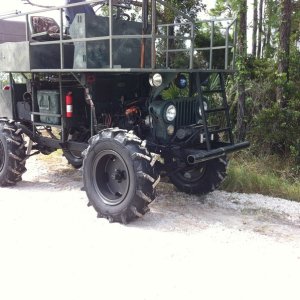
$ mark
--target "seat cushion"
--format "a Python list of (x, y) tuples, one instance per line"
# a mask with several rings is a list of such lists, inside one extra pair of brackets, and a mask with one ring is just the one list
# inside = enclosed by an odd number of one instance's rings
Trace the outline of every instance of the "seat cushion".
[(42, 16), (32, 16), (31, 18), (33, 33), (34, 34), (45, 32), (50, 33), (48, 34), (55, 33), (59, 33), (60, 31), (59, 27), (55, 20), (53, 18)]

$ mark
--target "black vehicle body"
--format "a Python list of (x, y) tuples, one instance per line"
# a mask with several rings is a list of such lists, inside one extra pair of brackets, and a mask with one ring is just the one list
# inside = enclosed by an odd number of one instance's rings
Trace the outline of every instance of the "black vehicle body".
[[(25, 160), (36, 151), (46, 154), (61, 148), (68, 160), (75, 167), (81, 167), (85, 156), (93, 156), (92, 152), (100, 151), (116, 158), (118, 169), (111, 175), (116, 183), (104, 185), (97, 179), (94, 183), (98, 192), (88, 196), (99, 215), (114, 221), (125, 222), (146, 212), (146, 207), (154, 198), (153, 190), (159, 180), (159, 174), (165, 173), (179, 189), (189, 193), (205, 193), (215, 189), (225, 175), (226, 154), (247, 147), (249, 142), (235, 144), (234, 142), (225, 89), (226, 76), (234, 71), (235, 20), (220, 20), (227, 23), (224, 32), (224, 46), (214, 46), (214, 27), (217, 20), (206, 21), (212, 32), (209, 46), (198, 48), (194, 45), (198, 24), (178, 12), (184, 22), (173, 24), (160, 24), (157, 19), (156, 10), (164, 7), (171, 8), (163, 1), (141, 1), (141, 21), (123, 20), (120, 11), (130, 5), (131, 1), (121, 1), (117, 4), (107, 0), (108, 16), (89, 15), (85, 13), (76, 14), (70, 25), (64, 22), (63, 12), (79, 4), (54, 8), (59, 12), (60, 29), (66, 27), (66, 31), (56, 30), (55, 35), (48, 31), (37, 32), (33, 21), (45, 22), (38, 17), (46, 11), (24, 15), (27, 22), (27, 41), (17, 43), (7, 43), (0, 45), (0, 68), (9, 75), (9, 83), (2, 93), (0, 104), (0, 120), (5, 128), (7, 122), (13, 122), (13, 127), (29, 137)], [(111, 198), (108, 194), (111, 189), (124, 189), (124, 194), (128, 193), (132, 184), (140, 187), (130, 197), (136, 199), (126, 207), (126, 200), (118, 200), (119, 191)], [(86, 166), (96, 163), (109, 170), (115, 167), (103, 154), (94, 158), (86, 158)], [(148, 172), (144, 177), (154, 184), (142, 191), (145, 184), (138, 179), (129, 182), (127, 178), (133, 172), (144, 172)], [(147, 158), (143, 166), (135, 163), (131, 172), (128, 166), (132, 164), (120, 154), (124, 150), (128, 155)], [(98, 176), (99, 170), (85, 170), (85, 187), (89, 187), (93, 176)], [(222, 51), (222, 62), (214, 65), (215, 51)], [(97, 197), (107, 199), (97, 205)], [(205, 178), (213, 182), (215, 177), (221, 178), (215, 182), (206, 183)], [(125, 149), (118, 144), (126, 139)], [(116, 150), (103, 149), (101, 145), (106, 145)], [(144, 199), (143, 205), (139, 203), (139, 198)], [(177, 56), (182, 57), (178, 65)], [(122, 205), (119, 211), (115, 208)]]

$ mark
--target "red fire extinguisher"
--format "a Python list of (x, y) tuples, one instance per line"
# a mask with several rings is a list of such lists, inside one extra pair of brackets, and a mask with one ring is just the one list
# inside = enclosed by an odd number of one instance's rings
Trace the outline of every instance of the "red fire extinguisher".
[(73, 97), (72, 92), (69, 91), (66, 96), (66, 117), (68, 118), (72, 118), (73, 114)]

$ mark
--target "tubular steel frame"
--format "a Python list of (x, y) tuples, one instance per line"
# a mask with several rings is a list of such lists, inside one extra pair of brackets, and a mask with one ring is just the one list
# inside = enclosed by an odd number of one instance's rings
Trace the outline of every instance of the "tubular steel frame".
[[(62, 72), (223, 72), (230, 73), (234, 71), (236, 32), (236, 19), (218, 19), (202, 20), (198, 22), (194, 22), (190, 17), (182, 13), (164, 1), (162, 0), (151, 0), (151, 34), (129, 35), (113, 35), (113, 0), (108, 0), (109, 14), (109, 35), (96, 37), (84, 38), (74, 38), (63, 40), (64, 10), (66, 8), (89, 4), (94, 4), (100, 1), (96, 0), (77, 3), (39, 10), (31, 12), (18, 14), (13, 16), (11, 15), (1, 18), (0, 19), (7, 19), (25, 16), (26, 24), (26, 40), (32, 46), (59, 44), (60, 48), (60, 69), (31, 69), (30, 72), (49, 72), (53, 73)], [(63, 46), (65, 43), (98, 41), (103, 41), (108, 40), (110, 45), (109, 58), (109, 68), (90, 68), (70, 69), (64, 68), (64, 51)], [(123, 39), (151, 39), (151, 68), (115, 68), (113, 65), (113, 40), (120, 40)], [(56, 41), (42, 41), (44, 42), (31, 41), (30, 16), (34, 14), (51, 12), (52, 11), (59, 11), (60, 39)], [(156, 11), (157, 3), (167, 8), (172, 10), (182, 17), (188, 20), (189, 22), (169, 24), (157, 24), (157, 20)], [(194, 41), (197, 33), (197, 29), (204, 23), (208, 24), (211, 31), (210, 38), (210, 47), (195, 48)], [(184, 52), (189, 53), (189, 68), (171, 68), (168, 62), (170, 53), (182, 53)], [(156, 67), (156, 45), (157, 39), (162, 39), (166, 40), (167, 48), (161, 51), (166, 54), (166, 62), (164, 67)], [(215, 23), (230, 22), (225, 28), (225, 46), (215, 46)], [(200, 51), (209, 51), (209, 59), (207, 68), (198, 69), (194, 68), (195, 54)], [(214, 69), (213, 58), (213, 51), (223, 49), (225, 53), (224, 69)], [(189, 36), (169, 36), (168, 31), (170, 27), (177, 28), (182, 26), (189, 27)], [(169, 49), (169, 39), (190, 41), (189, 47), (182, 49)], [(161, 35), (157, 34), (157, 29), (166, 27), (167, 35)], [(231, 63), (229, 63), (229, 55), (231, 49), (233, 53)], [(233, 40), (233, 45), (230, 46), (229, 39), (231, 33)]]
[[(61, 129), (61, 137), (57, 140), (50, 138), (36, 136), (34, 126), (43, 126), (46, 124), (40, 124), (36, 122), (34, 117), (43, 114), (32, 111), (33, 136), (46, 146), (49, 145), (54, 148), (62, 148), (66, 147), (71, 150), (83, 150), (86, 145), (74, 142), (67, 141), (65, 129), (65, 102), (62, 91), (62, 73), (71, 73), (76, 78), (75, 73), (93, 72), (106, 73), (112, 72), (117, 73), (124, 73), (137, 72), (141, 73), (166, 72), (174, 72), (197, 73), (197, 86), (199, 101), (202, 111), (204, 110), (201, 94), (201, 89), (199, 80), (199, 73), (219, 73), (223, 80), (223, 73), (230, 73), (234, 72), (235, 49), (236, 35), (236, 19), (220, 19), (202, 20), (198, 22), (194, 22), (190, 17), (178, 11), (163, 0), (152, 0), (150, 8), (151, 10), (151, 34), (144, 33), (135, 35), (113, 35), (113, 0), (107, 0), (109, 9), (108, 13), (109, 17), (109, 35), (96, 37), (84, 38), (63, 39), (64, 15), (64, 8), (96, 3), (100, 1), (94, 0), (45, 9), (16, 15), (25, 17), (26, 23), (26, 41), (32, 46), (59, 44), (60, 52), (60, 68), (56, 69), (31, 69), (30, 71), (35, 77), (35, 73), (54, 73), (58, 74), (60, 93), (61, 114), (54, 114), (50, 116), (61, 117), (61, 125), (51, 125), (51, 127), (57, 127)], [(109, 68), (90, 68), (70, 69), (64, 68), (64, 43), (81, 42), (90, 42), (93, 41), (109, 41)], [(113, 40), (138, 39), (143, 40), (150, 39), (151, 43), (151, 68), (145, 68), (141, 62), (141, 68), (115, 68), (113, 64)], [(31, 40), (30, 16), (39, 13), (46, 13), (52, 11), (59, 11), (60, 39), (55, 41), (47, 41), (39, 42)], [(166, 24), (157, 24), (157, 17), (156, 13), (157, 3), (166, 7), (174, 11), (187, 21), (182, 23)], [(210, 29), (210, 36), (209, 47), (195, 47), (194, 44), (197, 32), (203, 24), (208, 24)], [(184, 53), (188, 53), (189, 63), (188, 68), (172, 68), (169, 63), (170, 54)], [(225, 42), (225, 46), (215, 46), (215, 23), (226, 22), (226, 28), (223, 27)], [(156, 56), (157, 52), (156, 45), (158, 39), (164, 40), (166, 47), (160, 51), (166, 55), (164, 67), (156, 67)], [(195, 68), (195, 54), (200, 51), (209, 51), (209, 58), (206, 68)], [(214, 58), (213, 51), (223, 49), (225, 53), (223, 69), (214, 68)], [(189, 42), (184, 49), (173, 49), (168, 46), (171, 39)], [(178, 28), (183, 27), (188, 27), (188, 35), (174, 36), (169, 36), (169, 30), (172, 26), (175, 32), (179, 32)], [(160, 28), (165, 28), (167, 34), (159, 34)], [(207, 151), (211, 150), (210, 142), (207, 138)], [(230, 144), (234, 145), (232, 134), (230, 131)], [(232, 63), (229, 62), (229, 54), (232, 49)], [(8, 16), (1, 19), (7, 19), (16, 18), (16, 16)], [(230, 36), (232, 35), (233, 45), (230, 45)], [(35, 95), (33, 95), (32, 99), (34, 108)], [(207, 124), (205, 124), (206, 134), (208, 136)], [(145, 62), (145, 56), (140, 60)], [(93, 119), (92, 111), (91, 113), (91, 123)], [(230, 116), (226, 114), (228, 121)], [(93, 123), (90, 128), (93, 130)]]

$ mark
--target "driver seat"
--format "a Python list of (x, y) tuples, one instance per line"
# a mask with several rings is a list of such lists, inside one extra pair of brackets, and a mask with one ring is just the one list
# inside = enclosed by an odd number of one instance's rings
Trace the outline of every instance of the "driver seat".
[[(43, 41), (47, 41), (60, 40), (60, 30), (59, 26), (56, 21), (52, 18), (51, 17), (39, 16), (31, 16), (30, 18), (31, 32), (31, 38), (36, 41), (42, 42)], [(63, 34), (63, 40), (72, 38), (69, 35)]]

